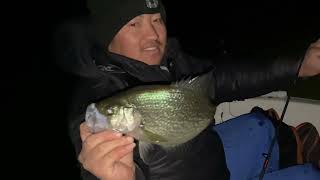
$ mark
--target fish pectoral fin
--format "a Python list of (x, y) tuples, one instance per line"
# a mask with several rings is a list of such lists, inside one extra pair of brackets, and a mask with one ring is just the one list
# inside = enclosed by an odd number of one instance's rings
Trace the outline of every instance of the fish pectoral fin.
[(154, 150), (152, 150), (154, 145), (149, 143), (147, 143), (143, 141), (139, 141), (138, 146), (139, 144), (139, 151), (140, 157), (144, 162), (145, 163), (148, 165), (150, 165), (150, 163), (152, 160), (152, 153), (153, 155), (152, 151)]
[(194, 142), (196, 141), (192, 140), (191, 140), (184, 143), (172, 145), (166, 145), (162, 146), (163, 150), (164, 150), (167, 157), (177, 159), (184, 159), (186, 158), (195, 156), (197, 154), (199, 147), (199, 145)]
[(143, 141), (139, 141), (138, 144), (140, 157), (146, 165), (151, 166), (156, 166), (160, 164), (164, 164), (172, 162), (169, 160), (172, 159), (184, 159), (187, 157), (193, 157), (195, 151), (193, 151), (192, 147), (192, 143), (185, 143), (177, 145), (169, 146), (165, 146), (154, 144), (148, 143)]
[(139, 149), (139, 153), (140, 157), (146, 165), (156, 167), (154, 166), (158, 166), (161, 164), (165, 163), (167, 158), (167, 153), (164, 147), (160, 146), (160, 145), (148, 143), (143, 141), (139, 141), (138, 144)]

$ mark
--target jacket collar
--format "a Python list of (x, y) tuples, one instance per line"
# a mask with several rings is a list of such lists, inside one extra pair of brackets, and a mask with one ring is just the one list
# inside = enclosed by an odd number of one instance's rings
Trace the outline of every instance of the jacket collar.
[(106, 52), (101, 58), (101, 56), (96, 58), (96, 64), (99, 68), (100, 70), (105, 71), (111, 73), (127, 73), (144, 82), (168, 82), (172, 81), (171, 74), (168, 69), (166, 65), (167, 60), (163, 60), (161, 64), (162, 65), (149, 65), (142, 62), (117, 54), (109, 52)]

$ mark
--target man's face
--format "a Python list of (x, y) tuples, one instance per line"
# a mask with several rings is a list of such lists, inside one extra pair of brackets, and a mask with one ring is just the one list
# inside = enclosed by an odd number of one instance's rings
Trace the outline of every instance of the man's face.
[(116, 35), (109, 45), (108, 48), (109, 51), (118, 54), (140, 61), (150, 65), (156, 65), (160, 64), (162, 58), (164, 53), (167, 39), (167, 33), (165, 25), (161, 17), (160, 13), (155, 14), (144, 14), (136, 17), (126, 24)]

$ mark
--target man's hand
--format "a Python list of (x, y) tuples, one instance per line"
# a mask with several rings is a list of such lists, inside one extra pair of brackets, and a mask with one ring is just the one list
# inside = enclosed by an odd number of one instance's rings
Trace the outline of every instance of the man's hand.
[(133, 149), (135, 145), (133, 142), (133, 138), (131, 137), (122, 136), (122, 134), (112, 131), (106, 131), (94, 134), (91, 133), (89, 128), (84, 122), (80, 126), (80, 133), (82, 141), (82, 149), (78, 158), (81, 163), (85, 169), (89, 171), (93, 174), (100, 179), (113, 180), (135, 180), (135, 168), (133, 160)]
[(320, 73), (320, 39), (314, 43), (311, 44), (306, 53), (299, 72), (299, 77), (305, 77), (319, 75)]

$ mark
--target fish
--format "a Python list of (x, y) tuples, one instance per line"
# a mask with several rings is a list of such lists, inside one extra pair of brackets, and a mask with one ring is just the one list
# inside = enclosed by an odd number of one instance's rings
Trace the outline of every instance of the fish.
[(209, 90), (206, 76), (198, 76), (194, 78), (180, 81), (175, 83), (169, 84), (140, 85), (117, 93), (111, 96), (88, 105), (86, 112), (85, 120), (88, 126), (95, 132), (99, 132), (107, 129), (111, 129), (131, 136), (140, 141), (146, 143), (159, 145), (165, 147), (173, 147), (187, 142), (195, 137), (205, 129), (213, 121), (216, 107), (209, 98)]

